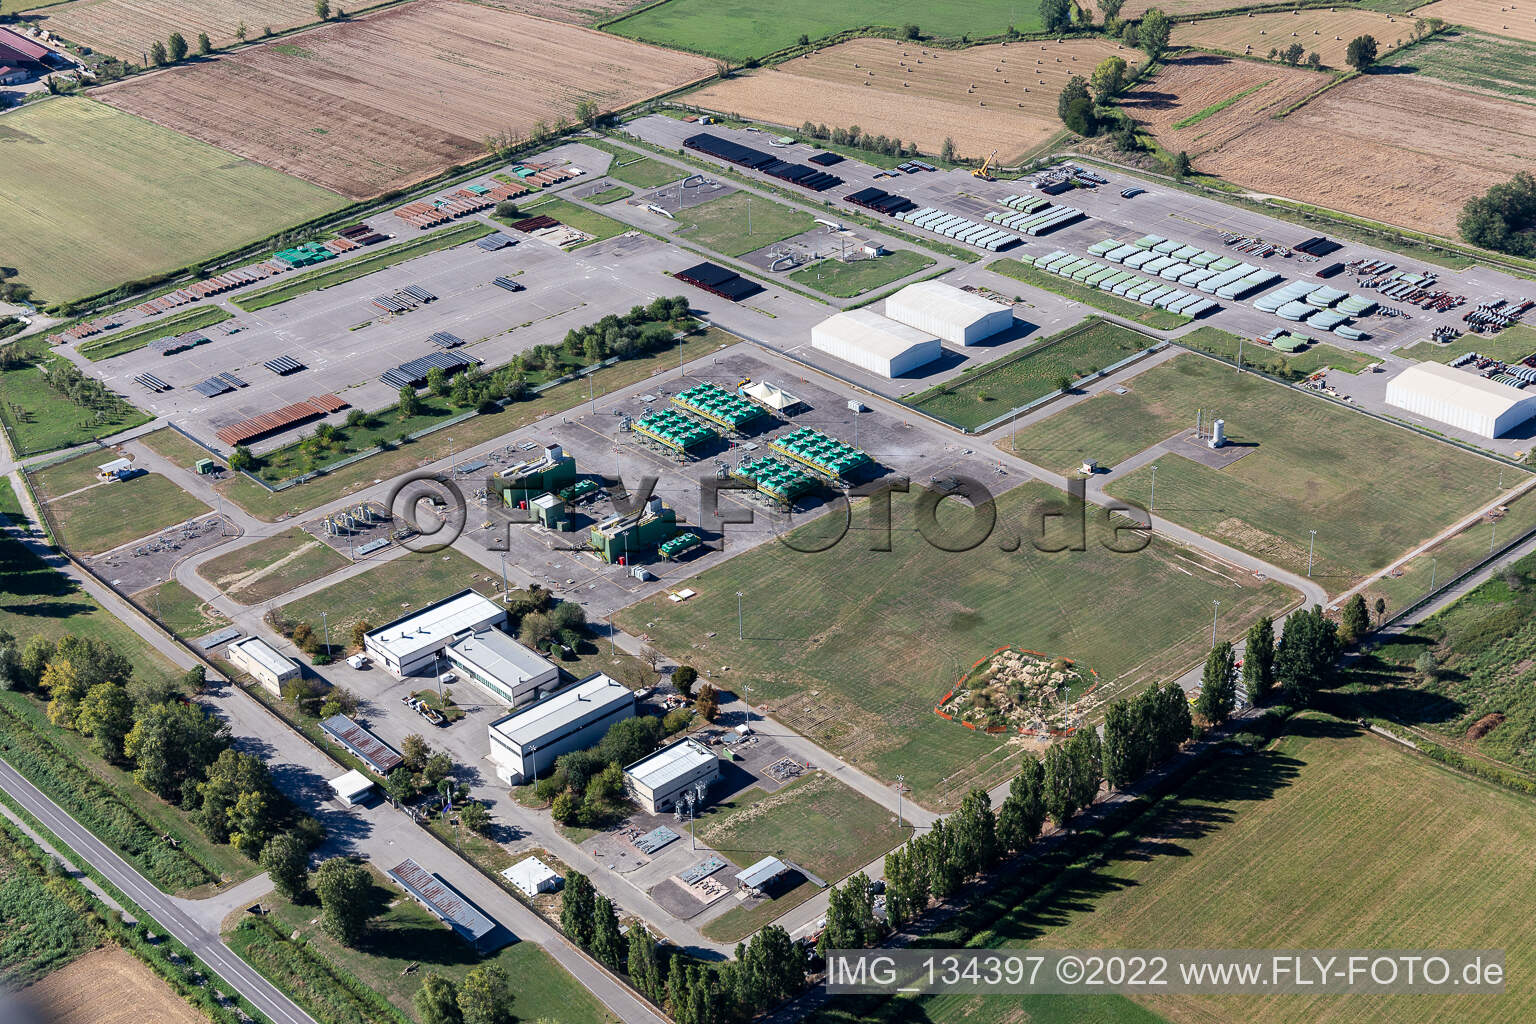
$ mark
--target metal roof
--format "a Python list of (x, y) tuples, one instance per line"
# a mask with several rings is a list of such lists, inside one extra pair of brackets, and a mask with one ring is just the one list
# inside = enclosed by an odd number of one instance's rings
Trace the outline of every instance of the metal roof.
[(389, 877), (430, 909), (434, 914), (468, 942), (474, 945), (496, 928), (496, 924), (439, 876), (426, 870), (413, 860), (409, 858), (387, 872)]
[(886, 300), (887, 315), (893, 315), (893, 305), (898, 308), (905, 304), (916, 304), (926, 307), (927, 312), (960, 322), (970, 322), (1005, 312), (1012, 316), (1010, 307), (937, 280), (918, 282), (904, 287)]
[(670, 783), (689, 774), (706, 765), (714, 765), (719, 759), (699, 741), (689, 737), (661, 749), (625, 768), (625, 774), (635, 782), (654, 792), (663, 789)]
[(493, 680), (514, 684), (545, 674), (556, 668), (552, 663), (518, 642), (500, 629), (492, 627), (478, 631), (450, 645), (452, 653)]
[(454, 636), (482, 626), (505, 615), (504, 610), (472, 589), (467, 589), (453, 596), (395, 620), (366, 634), (366, 640), (391, 655), (403, 665), (422, 651), (441, 647)]
[(231, 645), (231, 649), (238, 648), (242, 653), (275, 675), (281, 675), (297, 669), (297, 665), (274, 649), (261, 638), (252, 636)]
[(770, 856), (764, 858), (736, 874), (735, 878), (739, 884), (751, 888), (760, 888), (790, 871), (789, 866), (776, 857)]
[(389, 745), (344, 714), (337, 714), (321, 722), (322, 730), (380, 774), (385, 775), (403, 761), (403, 757)]
[(1436, 399), (1496, 417), (1523, 403), (1530, 405), (1533, 397), (1521, 391), (1487, 379), (1469, 371), (1457, 369), (1436, 362), (1422, 362), (1410, 367), (1389, 382), (1389, 391), (1408, 388)]
[(597, 717), (627, 703), (633, 706), (634, 694), (621, 684), (604, 674), (599, 673), (581, 682), (542, 699), (521, 710), (492, 723), (489, 727), (505, 740), (520, 749), (589, 716)]
[(905, 325), (867, 308), (860, 308), (836, 314), (817, 325), (816, 332), (833, 336), (837, 341), (885, 359), (897, 359), (913, 349), (933, 344), (938, 340), (934, 335)]
[(338, 797), (348, 801), (355, 801), (374, 787), (374, 782), (357, 770), (353, 769), (341, 776), (329, 781), (329, 786)]
[(27, 61), (42, 62), (51, 53), (49, 49), (20, 34), (5, 28), (0, 28), (0, 52), (9, 51), (17, 57)]

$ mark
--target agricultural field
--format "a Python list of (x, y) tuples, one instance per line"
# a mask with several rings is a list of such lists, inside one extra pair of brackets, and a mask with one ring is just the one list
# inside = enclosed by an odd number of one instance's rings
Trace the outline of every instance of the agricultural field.
[[(1157, 459), (1154, 513), (1290, 570), (1306, 573), (1311, 529), (1317, 531), (1313, 577), (1332, 593), (1341, 592), (1498, 495), (1499, 469), (1493, 462), (1402, 428), (1387, 424), (1195, 354), (1184, 354), (1126, 381), (1127, 394), (1101, 393), (999, 442), (1013, 446), (1021, 457), (1066, 472), (1087, 456), (1110, 468), (1149, 447), (1168, 442), (1167, 453)], [(1197, 412), (1223, 419), (1235, 446), (1253, 449), (1219, 470), (1194, 460), (1201, 448), (1173, 436), (1194, 428)], [(1108, 485), (1110, 494), (1146, 505), (1152, 496), (1151, 467), (1144, 466)], [(1518, 470), (1504, 469), (1504, 484), (1514, 486)]]
[(838, 297), (853, 297), (901, 279), (933, 265), (934, 260), (927, 256), (908, 250), (893, 250), (878, 258), (862, 259), (845, 262), (835, 259), (823, 259), (794, 271), (788, 275), (789, 279), (805, 287)]
[(92, 100), (68, 96), (35, 103), (7, 113), (0, 128), (0, 201), (10, 241), (5, 259), (42, 298), (54, 303), (75, 299), (197, 262), (265, 237), (289, 225), (317, 217), (345, 205), (337, 195)]
[[(914, 531), (914, 498), (893, 500), (891, 551), (869, 551), (853, 532), (834, 548), (812, 555), (778, 544), (763, 545), (689, 580), (697, 595), (681, 605), (659, 595), (619, 612), (616, 624), (679, 659), (707, 668), (729, 664), (721, 682), (750, 678), (755, 705), (880, 779), (903, 773), (921, 804), (936, 809), (954, 806), (967, 789), (1004, 780), (1026, 749), (1005, 737), (980, 734), (934, 715), (934, 705), (971, 664), (1003, 643), (1012, 643), (1074, 659), (1097, 670), (1104, 683), (1080, 712), (1090, 715), (1097, 703), (1156, 679), (1174, 677), (1202, 657), (1209, 645), (1211, 601), (1220, 599), (1223, 628), (1235, 633), (1261, 612), (1278, 613), (1294, 603), (1295, 593), (1157, 539), (1135, 555), (1114, 554), (1100, 545), (1099, 519), (1091, 517), (1086, 551), (1043, 554), (1029, 540), (1041, 537), (1040, 506), (1065, 500), (1060, 491), (1032, 482), (998, 497), (992, 538), (965, 552), (942, 551)], [(972, 520), (946, 501), (937, 522), (946, 535)], [(745, 641), (724, 639), (737, 613), (736, 591), (745, 593)], [(831, 519), (809, 523), (797, 534), (806, 549)]]
[[(1100, 60), (1118, 54), (1135, 66), (1139, 55), (1117, 43), (1098, 37), (1060, 42), (1018, 42), (949, 50), (924, 47), (921, 43), (862, 38), (819, 50), (768, 69), (737, 75), (689, 95), (688, 103), (796, 129), (807, 121), (834, 127), (858, 126), (866, 133), (901, 138), (929, 154), (939, 153), (946, 138), (953, 138), (958, 156), (981, 159), (995, 149), (1000, 160), (1007, 164), (1059, 134), (1063, 128), (1057, 116), (1057, 97), (1072, 75), (1088, 76)], [(670, 0), (659, 11), (681, 2)]]
[[(711, 807), (696, 825), (699, 838), (741, 868), (768, 856), (779, 856), (834, 884), (881, 857), (912, 834), (911, 826), (898, 829), (892, 813), (823, 772), (816, 772), (770, 793), (754, 788), (726, 802)], [(763, 906), (732, 909), (704, 927), (708, 935), (723, 942), (744, 938), (768, 922), (760, 918), (775, 919), (821, 890), (807, 882)]]
[(743, 192), (733, 192), (722, 197), (676, 212), (676, 238), (705, 247), (727, 256), (736, 257), (814, 228), (816, 223), (811, 213)]
[(1519, 41), (1482, 34), (1446, 31), (1415, 47), (1394, 62), (1425, 76), (1496, 96), (1536, 103), (1536, 41)]
[(606, 31), (648, 42), (742, 62), (793, 46), (802, 33), (815, 41), (843, 31), (868, 26), (898, 27), (916, 22), (925, 36), (955, 38), (997, 36), (1006, 32), (1010, 24), (1024, 34), (1041, 30), (1037, 5), (1006, 6), (984, 0), (885, 0), (854, 0), (836, 5), (807, 0), (783, 0), (769, 9), (751, 0), (670, 0), (604, 26)]
[[(509, 130), (525, 137), (536, 124), (573, 119), (580, 100), (614, 109), (712, 74), (708, 60), (644, 46), (589, 30), (456, 0), (421, 0), (237, 52), (213, 62), (128, 81), (99, 91), (102, 100), (352, 198), (362, 199), (415, 182), (484, 155), (486, 137)], [(253, 94), (265, 97), (260, 105), (248, 102)]]
[(541, 17), (557, 21), (581, 25), (597, 24), (621, 15), (627, 10), (645, 4), (646, 0), (482, 0), (487, 6)]
[(320, 625), (322, 611), (327, 612), (330, 633), (338, 646), (349, 643), (351, 626), (362, 620), (376, 627), (470, 586), (487, 595), (500, 590), (500, 579), (455, 550), (429, 554), (410, 552), (281, 607), (280, 614), (290, 621)]
[(346, 559), (326, 544), (297, 528), (292, 528), (203, 563), (197, 567), (198, 574), (232, 599), (247, 605), (261, 604), (348, 565)]
[[(54, 524), (60, 543), (75, 554), (98, 554), (181, 523), (212, 510), (164, 476), (149, 473), (125, 480), (93, 486), (48, 502), (47, 511)], [(94, 462), (96, 455), (90, 455), (86, 460)]]
[(1194, 53), (1174, 57), (1161, 66), (1153, 78), (1125, 94), (1118, 105), (1149, 130), (1162, 146), (1174, 152), (1182, 150), (1195, 157), (1233, 139), (1256, 126), (1268, 123), (1272, 115), (1298, 102), (1331, 80), (1326, 73), (1294, 68), (1282, 64), (1266, 65), (1213, 54)]
[(1536, 143), (1536, 107), (1454, 88), (1416, 75), (1366, 75), (1326, 92), (1284, 118), (1238, 136), (1196, 160), (1197, 170), (1217, 174), (1253, 189), (1400, 226), (1456, 238), (1456, 217), (1467, 200), (1530, 166), (1529, 154)]
[(146, 4), (128, 0), (74, 0), (48, 7), (39, 20), (39, 26), (73, 42), (136, 64), (156, 41), (164, 42), (172, 32), (180, 32), (195, 50), (198, 33), (207, 33), (214, 48), (221, 48), (237, 44), (237, 26), (246, 25), (250, 40), (258, 38), (266, 28), (279, 32), (317, 21), (314, 4), (298, 0), (159, 0)]
[(966, 429), (973, 429), (1035, 399), (1058, 390), (1061, 379), (1076, 380), (1148, 348), (1154, 339), (1119, 325), (1092, 319), (1049, 338), (1044, 339), (1017, 355), (1006, 356), (961, 378), (959, 382), (942, 385), (905, 400), (907, 404)]
[[(970, 944), (985, 948), (1100, 949), (1168, 948), (1502, 949), (1512, 979), (1536, 966), (1536, 943), (1521, 916), (1469, 912), (1469, 907), (1524, 906), (1536, 893), (1530, 873), (1511, 869), (1536, 840), (1536, 817), (1528, 799), (1456, 773), (1346, 722), (1310, 714), (1291, 721), (1286, 735), (1264, 750), (1208, 768), (1105, 853), (1075, 868), (1038, 895), (1022, 902), (1006, 891), (966, 912), (964, 923), (980, 929)], [(1004, 1021), (1114, 1023), (1164, 1020), (1178, 1024), (1240, 1020), (1250, 1024), (1499, 1024), (1536, 1015), (1536, 995), (1530, 987), (1512, 983), (1501, 995), (1401, 995), (1153, 996), (1132, 1005), (1120, 997), (986, 999), (954, 995), (890, 1001), (856, 1019), (884, 1024), (1000, 1024)], [(852, 1021), (853, 1015), (828, 1013), (821, 1024)], [(1095, 1008), (1092, 1016), (1077, 1016), (1085, 1003)]]
[(1480, 31), (1536, 42), (1536, 9), (1521, 10), (1507, 0), (1439, 0), (1414, 10), (1415, 17), (1437, 17), (1449, 23), (1463, 26)]
[(1309, 53), (1318, 52), (1325, 67), (1347, 70), (1345, 58), (1348, 43), (1359, 35), (1372, 35), (1376, 40), (1383, 55), (1412, 40), (1415, 17), (1345, 7), (1341, 10), (1321, 8), (1286, 12), (1237, 15), (1229, 18), (1206, 19), (1176, 24), (1171, 37), (1172, 46), (1220, 50), (1264, 59), (1272, 49), (1284, 50), (1298, 42)]
[(152, 1021), (156, 1024), (206, 1024), (207, 1017), (175, 992), (146, 965), (121, 948), (113, 946), (97, 950), (53, 973), (26, 990), (26, 1000), (38, 1009), (49, 1024), (115, 1024), (139, 1021)]

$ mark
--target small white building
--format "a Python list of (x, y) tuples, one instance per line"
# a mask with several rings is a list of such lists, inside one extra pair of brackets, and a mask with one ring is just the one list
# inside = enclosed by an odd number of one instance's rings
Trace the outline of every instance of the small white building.
[(474, 683), (489, 693), (495, 701), (513, 707), (529, 703), (559, 688), (559, 670), (555, 665), (495, 627), (473, 631), (456, 640), (445, 649), (446, 658), (460, 677)]
[(134, 465), (132, 461), (126, 458), (119, 458), (97, 466), (97, 478), (106, 481), (114, 481), (126, 479), (134, 475)]
[(644, 809), (654, 814), (669, 811), (680, 802), (688, 791), (701, 786), (705, 789), (720, 776), (719, 759), (703, 744), (692, 738), (684, 738), (649, 755), (624, 769), (626, 791), (631, 798)]
[(364, 644), (366, 652), (398, 678), (431, 671), (439, 653), (461, 635), (503, 624), (508, 617), (505, 609), (471, 589), (466, 590), (395, 620), (366, 634)]
[(247, 673), (273, 695), (281, 696), (282, 686), (287, 682), (298, 678), (303, 674), (300, 666), (280, 653), (258, 637), (249, 637), (230, 644), (226, 650), (225, 658), (236, 668)]
[(531, 856), (503, 870), (500, 874), (528, 896), (532, 897), (542, 893), (555, 892), (563, 886), (563, 877), (535, 856)]
[(791, 867), (777, 857), (768, 856), (738, 872), (734, 876), (739, 889), (755, 891), (766, 895), (782, 879), (790, 873)]
[(886, 378), (899, 377), (938, 359), (942, 353), (942, 346), (935, 335), (896, 322), (865, 307), (836, 314), (812, 328), (812, 347)]
[(633, 692), (604, 674), (599, 673), (499, 719), (489, 724), (490, 757), (497, 777), (507, 785), (520, 785), (551, 769), (559, 755), (596, 744), (614, 723), (635, 716), (636, 700)]
[(1536, 389), (1518, 389), (1486, 379), (1471, 372), (1432, 362), (1422, 362), (1410, 367), (1387, 384), (1386, 403), (1414, 414), (1490, 439), (1502, 436), (1536, 415)]
[(341, 776), (330, 781), (329, 785), (339, 802), (348, 807), (354, 806), (367, 801), (374, 794), (374, 783), (359, 771), (353, 769)]
[(1014, 321), (1012, 308), (940, 281), (934, 280), (914, 283), (893, 294), (885, 301), (885, 313), (887, 317), (960, 346), (970, 346), (1011, 327)]

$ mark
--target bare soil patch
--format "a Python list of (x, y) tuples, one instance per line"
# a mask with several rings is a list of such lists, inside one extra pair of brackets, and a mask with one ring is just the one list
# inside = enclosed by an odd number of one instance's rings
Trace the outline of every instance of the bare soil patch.
[(108, 947), (90, 953), (48, 976), (26, 990), (27, 998), (50, 1024), (207, 1024), (207, 1018), (182, 999), (144, 964), (119, 947)]
[[(1120, 105), (1151, 131), (1161, 145), (1173, 152), (1184, 150), (1193, 157), (1217, 148), (1256, 126), (1267, 123), (1274, 114), (1300, 101), (1330, 81), (1328, 74), (1280, 65), (1270, 66), (1223, 56), (1197, 53), (1171, 60), (1150, 80), (1126, 95)], [(1249, 90), (1254, 90), (1236, 102), (1194, 124), (1175, 129), (1174, 125)]]
[(580, 25), (588, 25), (610, 20), (632, 8), (643, 6), (649, 0), (475, 0), (487, 6), (520, 13), (536, 15), (553, 20)]
[(808, 120), (833, 127), (858, 126), (866, 132), (915, 141), (922, 152), (938, 153), (946, 136), (953, 139), (959, 156), (980, 158), (997, 149), (999, 159), (1009, 162), (1063, 130), (1055, 112), (1059, 93), (1073, 74), (1088, 77), (1097, 63), (1115, 53), (1135, 65), (1140, 55), (1115, 42), (1099, 38), (1058, 42), (1020, 42), (981, 46), (955, 51), (884, 39), (859, 39), (817, 51), (770, 69), (715, 83), (689, 96), (689, 103), (795, 128)]
[(1461, 90), (1412, 76), (1368, 75), (1331, 90), (1279, 121), (1265, 121), (1200, 158), (1197, 167), (1255, 189), (1410, 228), (1456, 237), (1456, 216), (1467, 200), (1530, 166), (1530, 154), (1536, 150), (1536, 108)]
[(99, 90), (96, 95), (110, 104), (357, 199), (407, 185), (483, 154), (487, 136), (508, 131), (526, 135), (533, 126), (572, 118), (581, 99), (609, 110), (711, 75), (712, 62), (581, 28), (455, 0), (422, 0), (350, 22), (335, 23), (199, 65), (160, 73)]
[(1502, 713), (1494, 712), (1482, 717), (1469, 728), (1465, 736), (1466, 741), (1474, 742), (1482, 739), (1505, 721), (1505, 717)]

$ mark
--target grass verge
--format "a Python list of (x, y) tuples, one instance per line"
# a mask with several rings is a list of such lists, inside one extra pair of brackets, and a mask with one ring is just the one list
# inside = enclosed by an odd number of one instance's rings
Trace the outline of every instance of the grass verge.
[(847, 298), (860, 295), (903, 278), (933, 265), (935, 261), (927, 256), (907, 250), (894, 250), (881, 257), (858, 260), (846, 263), (835, 259), (823, 259), (795, 271), (789, 275), (790, 279), (806, 287), (833, 296)]
[(92, 338), (76, 346), (77, 350), (89, 360), (99, 361), (140, 349), (161, 338), (197, 331), (232, 319), (233, 315), (222, 307), (210, 305), (187, 311), (182, 314), (100, 338)]
[(1121, 298), (1094, 288), (1034, 269), (1016, 260), (1004, 258), (991, 262), (986, 268), (1005, 276), (1155, 329), (1168, 330), (1190, 323), (1190, 318)]

